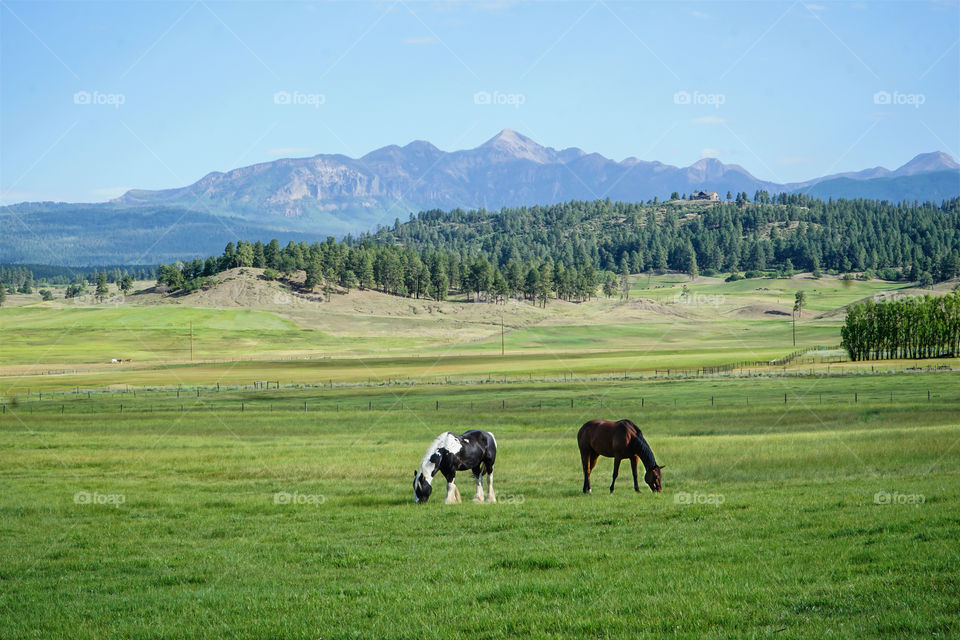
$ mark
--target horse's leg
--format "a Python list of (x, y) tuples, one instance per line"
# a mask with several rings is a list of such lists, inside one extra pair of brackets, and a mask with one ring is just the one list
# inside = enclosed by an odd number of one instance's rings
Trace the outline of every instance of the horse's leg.
[(612, 482), (610, 488), (611, 494), (614, 490), (615, 482), (618, 476), (619, 468), (622, 458), (618, 457), (614, 457), (614, 465)]
[(635, 490), (637, 492), (641, 491), (640, 490), (638, 482), (638, 464), (639, 456), (635, 455), (630, 458), (632, 471)]
[(455, 473), (454, 473), (447, 477), (447, 495), (445, 500), (445, 504), (454, 504), (460, 502), (460, 496), (459, 491), (455, 484)]
[(482, 477), (481, 467), (477, 466), (479, 467), (473, 469), (472, 471), (474, 475), (476, 486), (476, 492), (473, 501), (478, 503), (483, 502), (484, 494), (483, 496)]
[(492, 503), (497, 503), (493, 487), (493, 471), (491, 467), (487, 472), (488, 488), (487, 502)]
[(582, 451), (581, 456), (584, 476), (583, 491), (584, 494), (591, 494), (590, 479), (590, 474), (595, 463), (592, 456), (589, 452)]

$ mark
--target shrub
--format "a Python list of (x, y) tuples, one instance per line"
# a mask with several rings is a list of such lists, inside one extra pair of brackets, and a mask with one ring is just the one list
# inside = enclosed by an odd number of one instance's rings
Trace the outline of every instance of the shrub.
[(732, 272), (725, 280), (725, 282), (733, 282), (744, 279), (744, 275), (743, 277), (740, 273)]
[(270, 281), (279, 280), (280, 274), (277, 270), (270, 268), (266, 268), (263, 272), (261, 277), (266, 280)]

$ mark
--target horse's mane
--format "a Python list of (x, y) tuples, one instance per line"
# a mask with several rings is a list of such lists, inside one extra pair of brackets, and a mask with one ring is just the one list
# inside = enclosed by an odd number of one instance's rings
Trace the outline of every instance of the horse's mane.
[(640, 460), (643, 464), (645, 469), (648, 470), (657, 465), (656, 464), (654, 454), (643, 436), (641, 430), (631, 421), (625, 418), (622, 422), (633, 427), (636, 429), (637, 435), (636, 442), (638, 443)]
[(420, 469), (422, 470), (428, 463), (433, 454), (443, 445), (446, 444), (446, 440), (449, 435), (451, 435), (450, 432), (445, 432), (438, 435), (428, 448), (421, 462)]

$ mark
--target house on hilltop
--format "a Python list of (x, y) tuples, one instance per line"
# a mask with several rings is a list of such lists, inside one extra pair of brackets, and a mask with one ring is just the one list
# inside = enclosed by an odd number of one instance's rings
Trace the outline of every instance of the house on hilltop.
[(690, 199), (693, 200), (719, 201), (720, 199), (718, 192), (709, 192), (701, 190), (695, 192), (691, 194)]

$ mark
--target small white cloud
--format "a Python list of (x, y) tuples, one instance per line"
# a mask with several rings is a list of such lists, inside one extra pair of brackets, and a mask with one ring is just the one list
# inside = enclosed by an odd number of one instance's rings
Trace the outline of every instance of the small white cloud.
[(706, 13), (696, 10), (691, 10), (689, 13), (691, 16), (700, 19), (709, 19), (713, 17)]
[(439, 44), (439, 40), (434, 37), (407, 37), (402, 40), (403, 44), (412, 45), (434, 45)]
[(816, 4), (812, 4), (808, 3), (804, 5), (806, 6), (805, 7), (812, 11), (818, 12), (821, 11), (825, 11), (826, 7), (822, 5)]
[(692, 122), (696, 124), (723, 124), (727, 121), (725, 119), (717, 116), (705, 116), (701, 117), (693, 118)]
[(716, 158), (722, 154), (721, 150), (713, 148), (703, 148), (700, 154), (700, 158)]
[(297, 156), (308, 155), (312, 153), (312, 149), (304, 147), (286, 147), (280, 148), (269, 149), (267, 153), (272, 156), (276, 157), (283, 156)]

